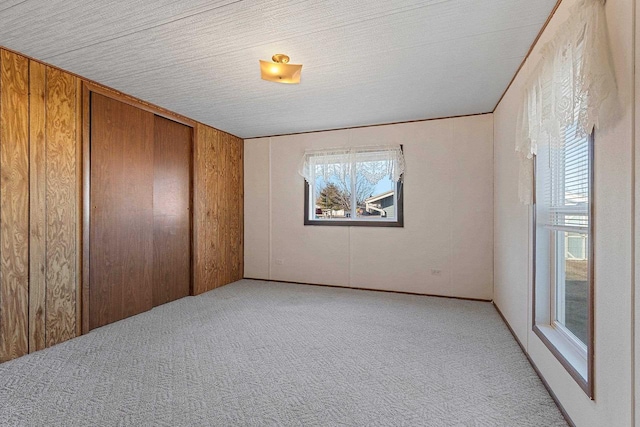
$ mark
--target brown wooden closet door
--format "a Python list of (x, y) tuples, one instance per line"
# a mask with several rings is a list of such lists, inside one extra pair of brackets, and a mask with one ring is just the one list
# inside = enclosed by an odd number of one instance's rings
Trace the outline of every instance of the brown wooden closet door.
[(89, 325), (91, 329), (152, 309), (153, 243), (154, 118), (153, 114), (96, 93), (91, 93), (91, 178), (90, 255), (90, 313)]
[(191, 201), (191, 177), (192, 129), (186, 126), (155, 115), (153, 215), (154, 231), (153, 305), (157, 306), (189, 295), (191, 278), (190, 205)]

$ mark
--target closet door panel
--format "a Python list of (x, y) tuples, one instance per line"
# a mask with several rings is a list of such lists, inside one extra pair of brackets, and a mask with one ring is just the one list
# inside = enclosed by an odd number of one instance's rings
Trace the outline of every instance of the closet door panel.
[(153, 214), (154, 231), (153, 305), (157, 306), (189, 295), (191, 278), (191, 244), (190, 235), (191, 223), (190, 218), (191, 188), (192, 128), (155, 115)]
[(152, 309), (153, 247), (153, 167), (154, 115), (150, 113), (113, 99), (92, 92), (91, 99), (91, 174), (90, 261), (90, 330), (97, 327)]

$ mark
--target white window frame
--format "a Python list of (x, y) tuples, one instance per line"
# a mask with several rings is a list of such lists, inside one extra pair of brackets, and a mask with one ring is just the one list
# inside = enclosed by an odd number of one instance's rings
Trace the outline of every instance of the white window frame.
[[(573, 333), (564, 325), (565, 321), (565, 313), (564, 313), (566, 289), (566, 269), (564, 264), (565, 242), (565, 238), (559, 239), (558, 235), (568, 230), (560, 230), (556, 229), (552, 230), (550, 240), (552, 263), (553, 267), (550, 273), (550, 313), (551, 325), (562, 338), (573, 347), (575, 352), (586, 364), (588, 347)], [(572, 229), (571, 232), (576, 232)]]
[[(573, 227), (551, 226), (544, 226), (537, 224), (537, 216), (534, 212), (533, 228), (533, 288), (534, 298), (532, 323), (534, 332), (567, 370), (589, 397), (593, 399), (593, 383), (594, 313), (593, 294), (594, 280), (593, 276), (594, 254), (594, 226), (593, 215), (594, 193), (593, 180), (594, 166), (593, 150), (594, 136), (592, 133), (588, 138), (589, 172), (589, 227), (585, 230), (577, 230)], [(559, 239), (557, 235), (562, 235), (566, 232), (577, 233), (584, 232), (587, 237), (587, 270), (588, 294), (587, 343), (584, 343), (559, 321), (563, 314), (560, 306), (565, 306), (558, 299), (564, 297), (563, 289), (558, 289), (565, 284), (565, 268), (564, 264), (565, 250), (565, 239)], [(537, 275), (537, 234), (540, 232), (548, 233), (548, 255), (546, 259), (548, 274), (544, 276)], [(538, 171), (537, 166), (538, 158), (535, 157), (534, 175), (536, 186), (538, 186)]]

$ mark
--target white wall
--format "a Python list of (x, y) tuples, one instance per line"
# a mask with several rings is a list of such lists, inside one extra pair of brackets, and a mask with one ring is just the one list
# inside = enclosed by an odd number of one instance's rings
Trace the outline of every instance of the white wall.
[[(267, 138), (245, 140), (245, 277), (465, 297), (491, 300), (493, 293), (493, 123), (491, 114), (476, 116)], [(404, 188), (404, 228), (303, 226), (303, 201), (304, 179), (297, 173), (304, 149), (386, 144), (403, 143), (407, 163)], [(440, 277), (432, 274), (431, 269), (442, 270)]]
[(606, 4), (607, 18), (623, 114), (612, 128), (598, 131), (595, 140), (595, 213), (595, 401), (590, 400), (545, 346), (531, 330), (531, 211), (517, 201), (517, 161), (514, 149), (515, 126), (520, 105), (522, 85), (539, 59), (540, 48), (568, 16), (568, 11), (578, 0), (564, 0), (530, 57), (494, 113), (494, 159), (495, 259), (494, 263), (495, 285), (494, 299), (565, 409), (577, 426), (629, 426), (633, 424), (633, 281), (632, 274), (634, 261), (632, 257), (633, 233), (633, 96), (633, 0), (609, 0)]

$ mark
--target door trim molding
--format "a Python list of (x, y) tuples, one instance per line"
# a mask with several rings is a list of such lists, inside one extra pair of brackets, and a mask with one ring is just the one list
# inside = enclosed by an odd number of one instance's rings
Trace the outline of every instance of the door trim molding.
[(88, 90), (116, 100), (154, 114), (193, 128), (195, 127), (196, 121), (158, 106), (133, 97), (94, 82), (84, 80), (83, 83), (84, 88)]

